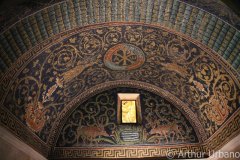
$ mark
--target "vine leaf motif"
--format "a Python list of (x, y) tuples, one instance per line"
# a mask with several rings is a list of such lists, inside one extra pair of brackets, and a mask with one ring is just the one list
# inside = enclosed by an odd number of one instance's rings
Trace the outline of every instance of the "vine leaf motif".
[(71, 43), (75, 43), (76, 42), (76, 38), (70, 38), (69, 41)]

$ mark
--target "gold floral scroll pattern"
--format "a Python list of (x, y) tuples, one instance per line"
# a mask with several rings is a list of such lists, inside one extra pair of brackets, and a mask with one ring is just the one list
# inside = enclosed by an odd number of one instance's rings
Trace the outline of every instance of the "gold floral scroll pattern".
[[(93, 26), (80, 31), (45, 49), (30, 62), (19, 72), (16, 78), (11, 80), (11, 84), (3, 96), (4, 98), (3, 105), (19, 119), (23, 123), (34, 131), (43, 141), (47, 141), (48, 136), (54, 121), (65, 105), (82, 92), (87, 90), (91, 87), (104, 82), (119, 80), (134, 80), (149, 83), (168, 91), (190, 106), (192, 110), (196, 113), (204, 126), (208, 137), (218, 130), (221, 126), (235, 111), (239, 105), (239, 97), (240, 87), (229, 72), (209, 54), (193, 43), (188, 40), (168, 31), (156, 27), (139, 25), (125, 25), (107, 26), (101, 25), (97, 27)], [(141, 50), (141, 58), (134, 58), (134, 64), (141, 64), (131, 68), (125, 68), (121, 70), (116, 70), (105, 63), (104, 58), (109, 49), (120, 44), (125, 44), (133, 48)]]
[(165, 100), (164, 100), (153, 95), (150, 95), (152, 96), (145, 99), (143, 99), (143, 100), (146, 107), (143, 113), (142, 113), (144, 118), (146, 121), (146, 125), (145, 126), (147, 131), (149, 131), (150, 135), (147, 139), (147, 142), (153, 142), (158, 144), (162, 144), (164, 142), (167, 144), (171, 144), (175, 142), (181, 143), (184, 142), (184, 143), (188, 142), (190, 143), (196, 141), (196, 137), (192, 134), (193, 130), (193, 129), (188, 123), (187, 124), (185, 119), (182, 115), (180, 111), (172, 107), (168, 104), (166, 104)]
[[(189, 82), (195, 85), (191, 89), (192, 93), (195, 93), (195, 103), (200, 106), (200, 116), (205, 122), (209, 121), (209, 123), (205, 123), (206, 129), (209, 134), (213, 134), (216, 129), (221, 126), (233, 111), (237, 109), (238, 102), (237, 101), (239, 92), (236, 87), (233, 80), (231, 78), (225, 71), (219, 69), (219, 68), (212, 60), (208, 60), (206, 56), (203, 56), (198, 58), (194, 64), (196, 65), (195, 72), (195, 77), (191, 77)], [(235, 102), (236, 103), (230, 103), (228, 102)]]
[[(196, 134), (192, 126), (183, 114), (175, 107), (161, 97), (149, 92), (143, 90), (130, 88), (126, 89), (122, 88), (115, 88), (98, 94), (90, 98), (85, 102), (77, 107), (67, 119), (60, 132), (60, 135), (57, 141), (57, 147), (72, 147), (89, 146), (96, 147), (101, 146), (135, 144), (161, 145), (178, 144), (195, 143), (199, 142)], [(118, 93), (139, 93), (141, 97), (141, 104), (143, 120), (142, 125), (134, 124), (123, 124), (121, 125), (117, 124), (117, 102), (116, 98)]]

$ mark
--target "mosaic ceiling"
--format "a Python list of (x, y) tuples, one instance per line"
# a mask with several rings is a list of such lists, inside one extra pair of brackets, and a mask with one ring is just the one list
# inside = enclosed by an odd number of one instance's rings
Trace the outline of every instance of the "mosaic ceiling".
[[(54, 4), (20, 20), (0, 35), (0, 63), (1, 67), (0, 90), (0, 123), (13, 133), (46, 157), (57, 158), (96, 157), (95, 152), (104, 159), (106, 151), (110, 157), (129, 157), (130, 153), (138, 153), (144, 157), (165, 156), (167, 150), (183, 151), (183, 146), (190, 150), (203, 151), (214, 150), (222, 146), (227, 141), (226, 136), (233, 137), (239, 133), (240, 123), (240, 80), (239, 76), (240, 62), (240, 34), (237, 29), (205, 11), (177, 0), (161, 1), (155, 0), (133, 1), (129, 0), (121, 1), (76, 1), (66, 1)], [(141, 98), (143, 122), (142, 126), (122, 126), (116, 124), (116, 92), (129, 92), (140, 93)], [(141, 135), (136, 143), (126, 143), (118, 136), (130, 128)], [(88, 130), (99, 129), (100, 135), (95, 135), (85, 138), (86, 134), (81, 132), (82, 126)], [(124, 144), (128, 145), (129, 150), (119, 155)], [(153, 127), (165, 127), (166, 132), (159, 132)], [(136, 146), (148, 145), (142, 151)], [(105, 147), (100, 152), (96, 147)], [(101, 124), (102, 128), (96, 128), (96, 124)], [(88, 153), (82, 147), (92, 150)]]

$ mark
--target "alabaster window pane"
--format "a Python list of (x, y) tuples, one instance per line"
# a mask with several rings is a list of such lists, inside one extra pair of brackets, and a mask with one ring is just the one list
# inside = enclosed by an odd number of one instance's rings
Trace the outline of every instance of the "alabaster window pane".
[(134, 101), (122, 101), (122, 123), (135, 123), (137, 122), (136, 118), (137, 120), (136, 115), (136, 102)]

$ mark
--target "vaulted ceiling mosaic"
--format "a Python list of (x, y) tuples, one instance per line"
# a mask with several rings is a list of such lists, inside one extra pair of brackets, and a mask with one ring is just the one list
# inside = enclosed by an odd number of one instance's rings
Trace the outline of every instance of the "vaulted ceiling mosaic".
[[(109, 152), (109, 157), (116, 157), (126, 143), (130, 152), (126, 151), (118, 157), (127, 157), (132, 153), (138, 153), (143, 157), (165, 156), (167, 150), (183, 151), (185, 146), (188, 150), (201, 151), (215, 150), (226, 143), (226, 136), (233, 137), (239, 133), (240, 123), (240, 81), (239, 76), (240, 62), (239, 45), (240, 34), (237, 29), (211, 14), (180, 1), (162, 1), (158, 0), (140, 1), (91, 1), (65, 1), (46, 8), (18, 22), (0, 35), (0, 46), (1, 56), (0, 63), (2, 71), (0, 97), (0, 104), (1, 124), (45, 156), (62, 158), (97, 157), (94, 153), (98, 153), (99, 157), (104, 158), (105, 152)], [(140, 93), (141, 97), (143, 124), (139, 126), (130, 125), (126, 127), (116, 124), (117, 100), (117, 92), (127, 92)], [(134, 143), (127, 143), (119, 135), (130, 128), (142, 136)], [(81, 131), (84, 126), (93, 136), (88, 136)], [(153, 127), (164, 128), (167, 132), (159, 132)], [(82, 147), (91, 149), (88, 155)], [(100, 136), (90, 130), (99, 130)], [(149, 146), (140, 150), (137, 146)], [(98, 151), (97, 146), (106, 148)], [(71, 152), (71, 157), (64, 152)], [(102, 128), (96, 126), (101, 123)]]

